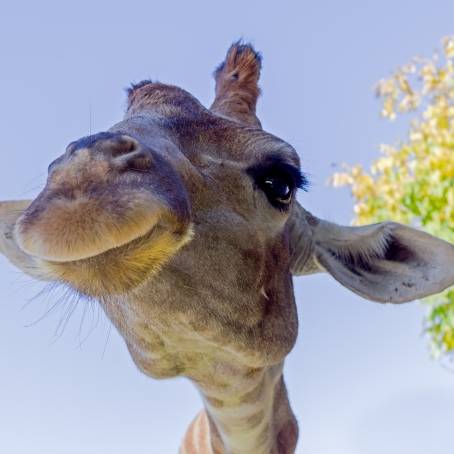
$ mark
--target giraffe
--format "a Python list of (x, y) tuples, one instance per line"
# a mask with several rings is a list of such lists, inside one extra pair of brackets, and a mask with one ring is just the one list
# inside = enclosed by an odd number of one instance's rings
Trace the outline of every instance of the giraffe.
[(298, 326), (292, 283), (293, 276), (322, 272), (332, 275), (339, 283), (367, 299), (385, 303), (401, 303), (438, 292), (454, 284), (454, 246), (415, 229), (391, 222), (351, 228), (321, 220), (304, 209), (296, 200), (295, 193), (308, 185), (297, 153), (289, 143), (263, 130), (256, 114), (261, 57), (251, 45), (238, 42), (231, 46), (223, 63), (215, 70), (215, 100), (208, 110), (182, 88), (146, 80), (129, 88), (128, 103), (124, 119), (107, 130), (69, 143), (64, 154), (50, 164), (46, 185), (34, 200), (0, 202), (0, 250), (16, 267), (36, 279), (60, 283), (87, 298), (97, 300), (124, 340), (138, 369), (152, 378), (187, 377), (200, 392), (204, 408), (189, 426), (180, 448), (180, 454), (294, 454), (299, 427), (291, 409), (283, 376), (284, 361), (296, 341)]

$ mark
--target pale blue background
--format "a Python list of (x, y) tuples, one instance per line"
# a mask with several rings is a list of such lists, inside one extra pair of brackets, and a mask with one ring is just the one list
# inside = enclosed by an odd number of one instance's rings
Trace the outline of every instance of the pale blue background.
[[(403, 123), (390, 124), (378, 118), (379, 105), (371, 91), (376, 81), (417, 53), (430, 53), (444, 35), (454, 32), (454, 2), (431, 0), (249, 2), (245, 1), (202, 1), (53, 2), (43, 0), (38, 2), (2, 2), (0, 8), (0, 154), (0, 199), (34, 197), (44, 182), (48, 163), (63, 151), (67, 142), (94, 131), (104, 130), (121, 118), (126, 100), (122, 89), (131, 82), (150, 77), (184, 86), (207, 105), (212, 100), (213, 82), (210, 75), (232, 41), (242, 36), (251, 40), (264, 55), (263, 94), (258, 111), (265, 128), (288, 140), (297, 148), (313, 183), (310, 193), (301, 195), (301, 200), (313, 213), (348, 224), (352, 216), (352, 203), (347, 190), (337, 191), (326, 186), (326, 179), (334, 170), (332, 164), (344, 161), (369, 163), (376, 156), (379, 143), (402, 137), (405, 130)], [(142, 376), (135, 368), (120, 338), (113, 329), (107, 343), (109, 322), (103, 316), (87, 340), (80, 345), (96, 322), (98, 309), (89, 308), (81, 329), (83, 305), (76, 310), (63, 335), (55, 343), (53, 334), (65, 310), (61, 305), (41, 322), (26, 328), (58, 299), (58, 295), (39, 296), (21, 311), (21, 307), (42, 288), (17, 272), (2, 257), (0, 266), (0, 453), (93, 454), (174, 454), (186, 427), (201, 405), (198, 395), (185, 380), (157, 382)], [(453, 454), (454, 375), (429, 359), (427, 344), (422, 335), (422, 307), (417, 304), (395, 307), (369, 303), (345, 290), (327, 276), (297, 279), (296, 285), (301, 327), (298, 342), (286, 365), (286, 374), (291, 400), (300, 423), (301, 435), (298, 454)]]

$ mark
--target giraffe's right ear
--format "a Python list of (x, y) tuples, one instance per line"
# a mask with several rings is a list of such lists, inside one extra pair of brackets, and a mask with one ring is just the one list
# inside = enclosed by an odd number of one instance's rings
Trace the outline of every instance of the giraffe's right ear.
[(454, 245), (423, 232), (397, 223), (387, 222), (357, 227), (347, 227), (317, 219), (296, 204), (289, 220), (291, 257), (291, 272), (295, 275), (307, 274), (311, 272), (326, 271), (344, 286), (367, 299), (380, 302), (402, 303), (440, 292), (454, 284)]
[(257, 127), (261, 127), (260, 122), (256, 116), (256, 106), (258, 97), (260, 93), (258, 82), (260, 76), (261, 64), (261, 55), (249, 44), (243, 44), (240, 42), (235, 42), (230, 48), (223, 63), (217, 68), (214, 74), (216, 82), (216, 97), (210, 109), (214, 112), (222, 116), (230, 119), (247, 126)]
[(25, 200), (23, 201), (14, 201), (0, 202), (0, 254), (2, 254), (15, 266), (25, 273), (35, 278), (42, 280), (48, 280), (40, 269), (39, 265), (35, 258), (24, 253), (18, 246), (13, 236), (13, 232), (16, 221), (22, 213), (30, 204), (32, 200)]

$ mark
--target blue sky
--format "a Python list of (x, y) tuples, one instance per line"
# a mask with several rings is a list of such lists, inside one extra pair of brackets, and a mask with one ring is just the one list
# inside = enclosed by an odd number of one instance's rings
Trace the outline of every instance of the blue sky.
[[(352, 216), (352, 201), (347, 191), (333, 190), (325, 182), (341, 161), (369, 163), (377, 155), (379, 143), (395, 141), (405, 133), (405, 122), (388, 123), (378, 117), (379, 104), (372, 94), (375, 82), (416, 54), (429, 54), (445, 35), (454, 33), (454, 3), (450, 1), (292, 1), (268, 2), (230, 0), (225, 2), (84, 1), (68, 3), (43, 0), (39, 2), (12, 2), (2, 5), (0, 18), (1, 92), (0, 127), (2, 138), (0, 174), (0, 199), (33, 198), (44, 183), (48, 163), (62, 152), (67, 143), (89, 133), (104, 130), (121, 118), (125, 104), (124, 88), (131, 82), (150, 77), (182, 86), (208, 105), (213, 97), (212, 70), (222, 59), (229, 44), (240, 37), (250, 40), (265, 55), (259, 111), (264, 128), (294, 144), (313, 183), (309, 193), (300, 195), (301, 202), (316, 215), (348, 224)], [(96, 307), (77, 307), (62, 336), (54, 335), (66, 308), (60, 304), (40, 322), (35, 323), (60, 297), (53, 293), (31, 299), (43, 287), (20, 274), (0, 257), (0, 452), (11, 454), (175, 453), (185, 429), (202, 404), (196, 392), (186, 380), (154, 381), (137, 372), (120, 337)], [(285, 374), (293, 407), (300, 423), (299, 454), (452, 454), (452, 428), (454, 424), (454, 375), (431, 360), (422, 331), (423, 307), (417, 303), (400, 306), (383, 306), (362, 300), (341, 287), (327, 276), (314, 276), (295, 280), (301, 328), (298, 342), (287, 361)]]

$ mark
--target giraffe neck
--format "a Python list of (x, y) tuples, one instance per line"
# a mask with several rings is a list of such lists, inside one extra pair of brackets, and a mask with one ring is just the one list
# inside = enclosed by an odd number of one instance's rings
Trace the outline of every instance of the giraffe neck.
[(198, 384), (206, 408), (192, 422), (185, 436), (180, 453), (185, 454), (294, 454), (297, 437), (297, 424), (288, 402), (286, 390), (282, 375), (282, 369), (283, 364), (255, 370), (247, 386), (234, 390), (219, 389)]

